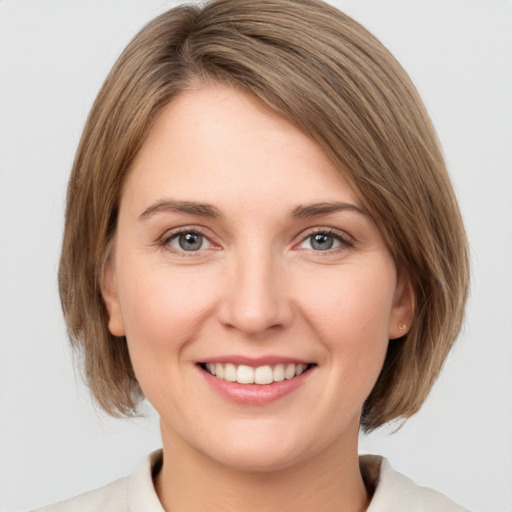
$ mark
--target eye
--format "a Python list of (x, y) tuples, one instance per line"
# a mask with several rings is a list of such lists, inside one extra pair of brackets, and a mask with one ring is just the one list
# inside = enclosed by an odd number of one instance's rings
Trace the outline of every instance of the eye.
[(303, 249), (317, 251), (327, 251), (339, 248), (343, 246), (349, 247), (353, 246), (353, 242), (349, 239), (347, 235), (343, 235), (339, 233), (334, 233), (330, 231), (317, 231), (306, 237), (298, 246), (298, 248)]
[(184, 231), (170, 236), (164, 242), (166, 246), (178, 251), (195, 252), (203, 250), (210, 249), (212, 246), (211, 242), (201, 233), (194, 231)]

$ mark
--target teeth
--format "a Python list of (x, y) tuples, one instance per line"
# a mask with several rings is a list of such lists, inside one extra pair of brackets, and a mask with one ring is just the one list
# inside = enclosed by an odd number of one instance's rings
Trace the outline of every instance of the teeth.
[(256, 368), (254, 372), (255, 374), (254, 382), (261, 385), (268, 384), (272, 383), (274, 381), (273, 370), (271, 366), (263, 366)]
[(295, 376), (296, 366), (297, 365), (292, 364), (288, 364), (286, 368), (284, 373), (285, 379), (290, 379), (294, 377)]
[(237, 371), (235, 365), (231, 364), (226, 364), (224, 368), (224, 379), (228, 381), (235, 382), (237, 379)]
[(279, 364), (274, 367), (273, 372), (273, 380), (277, 382), (283, 381), (285, 378), (285, 371), (284, 366), (283, 364)]
[(306, 365), (302, 364), (297, 366), (295, 374), (297, 375), (301, 375), (305, 370), (306, 369)]
[(253, 368), (245, 365), (240, 365), (237, 370), (236, 375), (236, 382), (244, 384), (250, 384), (254, 383), (254, 375), (255, 373)]
[(297, 365), (293, 364), (278, 364), (274, 366), (266, 365), (254, 368), (246, 365), (241, 365), (237, 366), (231, 363), (221, 364), (223, 363), (208, 363), (204, 366), (210, 374), (227, 381), (236, 382), (243, 384), (253, 384), (264, 385), (282, 381), (288, 379), (301, 375), (307, 368), (307, 364), (301, 364)]

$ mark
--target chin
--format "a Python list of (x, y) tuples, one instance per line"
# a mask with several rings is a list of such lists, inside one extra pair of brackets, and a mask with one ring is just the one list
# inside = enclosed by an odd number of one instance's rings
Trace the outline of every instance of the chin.
[(304, 460), (306, 455), (298, 453), (294, 450), (287, 450), (271, 448), (265, 449), (243, 446), (236, 449), (225, 450), (221, 453), (215, 453), (214, 456), (217, 463), (233, 470), (254, 473), (269, 473), (288, 469), (298, 464)]
[[(247, 472), (272, 472), (287, 469), (302, 462), (317, 452), (322, 451), (325, 447), (319, 445), (318, 439), (311, 439), (303, 432), (276, 429), (267, 424), (265, 428), (255, 426), (251, 429), (241, 424), (239, 433), (231, 431), (229, 435), (221, 436), (222, 441), (217, 437), (203, 440), (203, 447), (198, 447), (200, 451), (218, 464), (235, 470)], [(230, 442), (225, 442), (226, 438)]]

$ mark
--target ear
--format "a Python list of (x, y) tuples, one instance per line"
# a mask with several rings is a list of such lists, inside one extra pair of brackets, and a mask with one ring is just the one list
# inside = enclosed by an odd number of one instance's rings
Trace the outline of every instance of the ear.
[(393, 301), (393, 305), (390, 316), (388, 335), (390, 340), (399, 338), (407, 334), (410, 329), (414, 317), (415, 301), (415, 296), (408, 278), (400, 274), (398, 278)]
[(113, 255), (111, 254), (104, 265), (102, 279), (102, 295), (108, 314), (108, 327), (111, 334), (119, 337), (125, 335), (125, 328), (119, 298), (117, 286)]

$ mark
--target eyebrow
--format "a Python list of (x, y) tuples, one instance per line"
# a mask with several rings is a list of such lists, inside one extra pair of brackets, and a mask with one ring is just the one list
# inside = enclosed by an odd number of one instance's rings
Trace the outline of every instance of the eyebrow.
[[(216, 207), (210, 204), (190, 201), (181, 201), (169, 199), (164, 199), (155, 202), (143, 211), (139, 218), (140, 222), (146, 220), (157, 213), (164, 212), (181, 212), (204, 217), (215, 218), (222, 218), (222, 213)], [(323, 202), (306, 205), (298, 205), (292, 212), (291, 217), (301, 219), (314, 217), (347, 210), (356, 212), (365, 215), (366, 211), (361, 207), (354, 204), (343, 202)]]
[(217, 218), (223, 217), (221, 213), (217, 208), (210, 204), (190, 201), (180, 201), (169, 199), (164, 199), (155, 202), (152, 205), (145, 209), (139, 217), (139, 220), (143, 221), (146, 220), (154, 214), (162, 212), (181, 212), (204, 217)]
[(367, 213), (365, 209), (354, 204), (342, 202), (326, 202), (324, 203), (318, 203), (307, 205), (300, 205), (295, 208), (292, 213), (292, 217), (301, 219), (324, 215), (341, 211), (354, 211), (361, 214), (366, 215)]

